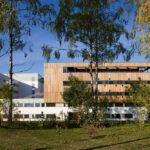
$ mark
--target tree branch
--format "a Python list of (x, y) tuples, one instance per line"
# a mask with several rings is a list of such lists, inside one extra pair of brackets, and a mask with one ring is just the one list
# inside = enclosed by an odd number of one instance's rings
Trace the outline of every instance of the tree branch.
[(6, 55), (7, 53), (8, 55), (9, 50), (7, 50), (4, 54), (0, 55), (0, 58)]
[(29, 71), (33, 66), (33, 63), (30, 67), (24, 70), (18, 71), (13, 73), (13, 74), (18, 73)]

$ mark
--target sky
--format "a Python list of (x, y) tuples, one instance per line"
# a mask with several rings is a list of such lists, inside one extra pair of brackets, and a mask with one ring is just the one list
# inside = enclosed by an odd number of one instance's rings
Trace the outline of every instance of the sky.
[[(28, 45), (32, 46), (33, 52), (28, 54), (28, 55), (25, 59), (24, 57), (24, 53), (20, 51), (14, 53), (14, 64), (19, 64), (21, 65), (16, 65), (16, 67), (14, 67), (14, 73), (16, 73), (27, 69), (29, 68), (31, 68), (27, 71), (23, 73), (38, 73), (43, 76), (44, 74), (44, 63), (46, 63), (46, 61), (42, 56), (42, 51), (41, 47), (44, 45), (48, 45), (51, 47), (60, 47), (57, 37), (55, 33), (52, 33), (47, 29), (44, 30), (39, 27), (36, 27), (32, 28), (31, 36), (25, 39)], [(63, 63), (70, 62), (84, 62), (81, 60), (83, 59), (78, 57), (74, 59), (71, 59), (67, 57), (66, 53), (62, 53), (60, 58), (59, 60), (55, 59), (52, 57), (50, 61), (50, 63), (56, 63), (65, 62)], [(0, 73), (8, 73), (9, 67), (9, 55), (7, 55), (1, 58), (0, 59)], [(136, 54), (133, 54), (135, 55), (131, 58), (130, 62), (144, 62), (149, 61), (145, 59), (144, 56), (140, 56)], [(124, 45), (125, 47), (129, 49), (131, 41), (127, 41), (124, 37), (121, 37), (121, 41)], [(63, 41), (61, 47), (64, 48), (68, 48), (69, 46), (68, 47), (69, 44)], [(121, 56), (114, 62), (124, 62), (123, 58)], [(58, 11), (58, 1), (60, 0), (55, 0), (53, 1), (55, 4)], [(130, 23), (127, 27), (128, 31), (129, 30), (131, 29), (131, 25)], [(79, 45), (79, 48), (83, 46)], [(0, 55), (2, 53), (1, 51)]]

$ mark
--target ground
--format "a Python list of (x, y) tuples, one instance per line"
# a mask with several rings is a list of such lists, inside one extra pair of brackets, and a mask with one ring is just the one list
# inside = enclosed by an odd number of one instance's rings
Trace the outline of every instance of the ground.
[(38, 130), (34, 130), (12, 129), (0, 129), (0, 150), (52, 150), (50, 149), (57, 150), (99, 150), (97, 149), (110, 150), (150, 150), (150, 123), (146, 123), (144, 129), (140, 129), (138, 125), (139, 124), (131, 124), (101, 129), (98, 129), (97, 133), (94, 138), (90, 138), (88, 132), (88, 130), (84, 128), (74, 129), (58, 129)]

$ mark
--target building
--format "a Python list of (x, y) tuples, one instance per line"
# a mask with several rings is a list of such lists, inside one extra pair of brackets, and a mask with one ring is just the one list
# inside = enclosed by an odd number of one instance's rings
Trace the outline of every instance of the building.
[(49, 119), (49, 120), (53, 118), (54, 120), (54, 118), (58, 120), (64, 120), (66, 116), (69, 112), (73, 112), (72, 111), (66, 104), (66, 108), (64, 105), (56, 104), (55, 106), (51, 105), (47, 104), (49, 103), (44, 103), (44, 99), (42, 98), (28, 98), (24, 99), (13, 99), (13, 102), (17, 105), (14, 108), (13, 114), (14, 113), (14, 118), (18, 118), (15, 116), (19, 115), (21, 116), (20, 119), (22, 121), (28, 121), (28, 120), (32, 121), (36, 121), (41, 120), (41, 115), (43, 115), (43, 119)]
[[(26, 73), (22, 74), (16, 73), (18, 74), (14, 74), (13, 77), (14, 80), (18, 82), (14, 85), (18, 87), (18, 96), (14, 98), (43, 98), (43, 78), (37, 73)], [(8, 76), (8, 74), (5, 74), (5, 76)]]
[[(15, 74), (14, 78), (17, 82), (18, 91), (18, 95), (17, 99), (13, 99), (13, 101), (16, 105), (13, 112), (14, 114), (14, 118), (18, 118), (15, 116), (19, 115), (21, 116), (20, 120), (23, 121), (32, 120), (34, 121), (53, 118), (55, 116), (57, 120), (64, 120), (67, 115), (75, 110), (71, 108), (63, 101), (62, 96), (64, 89), (69, 86), (68, 78), (71, 74), (80, 79), (84, 81), (88, 84), (90, 84), (89, 63), (46, 63), (44, 66), (44, 98), (42, 97), (43, 87), (43, 78), (37, 74)], [(130, 63), (109, 63), (99, 64), (98, 70), (99, 72), (99, 79), (98, 83), (99, 97), (107, 96), (109, 100), (109, 106), (107, 107), (107, 111), (109, 115), (107, 119), (116, 120), (138, 120), (138, 115), (136, 111), (136, 107), (125, 98), (130, 94), (126, 92), (125, 89), (129, 84), (129, 81), (132, 82), (136, 81), (140, 78), (150, 85), (150, 72), (149, 74), (150, 63), (147, 62), (143, 63), (134, 63), (128, 62)], [(0, 83), (5, 83), (9, 81), (3, 78), (1, 74), (0, 79)], [(95, 69), (93, 66), (93, 72)]]
[[(103, 98), (101, 97), (107, 96), (109, 100), (109, 107), (108, 107), (111, 114), (110, 118), (113, 119), (134, 119), (137, 117), (132, 114), (134, 113), (134, 109), (133, 104), (127, 101), (127, 95), (130, 94), (125, 91), (127, 85), (128, 87), (129, 83), (129, 82), (133, 82), (136, 81), (140, 78), (149, 84), (150, 84), (150, 75), (149, 73), (150, 63), (146, 62), (140, 63), (125, 62), (123, 63), (107, 63), (99, 64), (98, 70), (99, 72), (98, 78), (99, 77), (98, 87), (99, 93), (99, 97)], [(63, 104), (65, 103), (62, 97), (63, 92), (65, 87), (70, 85), (69, 84), (68, 78), (70, 74), (71, 74), (79, 79), (84, 81), (88, 84), (90, 84), (89, 63), (46, 63), (44, 66), (44, 102), (54, 106), (57, 104)], [(93, 68), (93, 72), (95, 70), (94, 66)]]
[[(14, 79), (13, 82), (13, 98), (18, 98), (18, 81)], [(3, 74), (0, 74), (0, 87), (3, 87), (1, 86), (9, 83), (9, 77)]]

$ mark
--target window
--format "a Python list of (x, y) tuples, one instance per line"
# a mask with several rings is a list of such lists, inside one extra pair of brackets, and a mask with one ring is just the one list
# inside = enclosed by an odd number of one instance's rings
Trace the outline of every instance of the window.
[(67, 73), (67, 67), (63, 67), (63, 73)]
[(35, 94), (35, 90), (32, 89), (32, 94)]
[(35, 103), (35, 107), (40, 107), (40, 103)]
[(46, 118), (48, 119), (55, 120), (56, 119), (56, 115), (54, 114), (46, 114)]
[(43, 103), (40, 104), (42, 105), (40, 106), (45, 107), (45, 104)]
[(115, 106), (118, 107), (123, 107), (123, 103), (115, 103)]
[(23, 107), (23, 103), (18, 103), (18, 107)]
[(46, 107), (55, 107), (55, 103), (46, 103)]
[(128, 107), (134, 107), (134, 104), (132, 103), (125, 103), (125, 106)]
[(38, 118), (36, 119), (41, 118), (41, 114), (35, 114), (35, 118)]
[(24, 107), (34, 107), (34, 104), (32, 103), (24, 103)]
[(32, 116), (33, 120), (35, 118), (33, 113)]
[(133, 118), (133, 115), (131, 114), (125, 114), (125, 118), (129, 119)]
[(29, 118), (29, 114), (25, 114), (24, 117), (25, 118)]
[(112, 114), (112, 118), (115, 119), (120, 119), (121, 118), (120, 114)]

